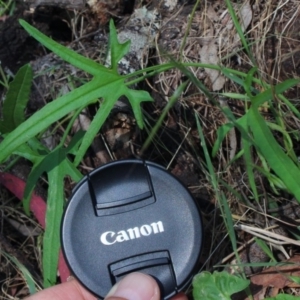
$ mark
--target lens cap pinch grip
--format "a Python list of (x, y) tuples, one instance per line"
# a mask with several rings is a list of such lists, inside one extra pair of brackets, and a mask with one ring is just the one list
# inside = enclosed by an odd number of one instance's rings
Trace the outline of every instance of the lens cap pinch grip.
[(123, 160), (107, 164), (95, 170), (83, 178), (75, 188), (64, 213), (61, 230), (63, 252), (67, 262), (74, 275), (87, 289), (100, 298), (104, 298), (114, 284), (130, 272), (142, 272), (153, 276), (160, 285), (162, 299), (168, 299), (177, 293), (187, 288), (193, 277), (199, 269), (199, 260), (202, 243), (202, 225), (199, 207), (187, 189), (172, 175), (162, 167), (149, 161), (135, 160)]

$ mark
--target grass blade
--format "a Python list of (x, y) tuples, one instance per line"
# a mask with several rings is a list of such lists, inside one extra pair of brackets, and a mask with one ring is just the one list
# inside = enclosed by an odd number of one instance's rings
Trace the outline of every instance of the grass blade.
[(256, 142), (256, 146), (260, 152), (267, 161), (270, 166), (279, 177), (284, 183), (288, 189), (296, 198), (300, 203), (300, 186), (298, 180), (300, 177), (300, 170), (293, 162), (283, 151), (273, 136), (265, 121), (256, 108), (253, 105), (248, 112), (248, 123), (253, 134), (254, 138)]
[(62, 169), (64, 164), (63, 163), (59, 163), (61, 154), (59, 150), (54, 157), (52, 154), (52, 164), (54, 164), (54, 168), (48, 172), (48, 179), (49, 185), (47, 201), (46, 220), (46, 229), (44, 234), (43, 245), (43, 270), (44, 286), (45, 288), (54, 285), (56, 282), (56, 278), (60, 245), (60, 235), (59, 237), (60, 229), (61, 217), (63, 213), (64, 201), (63, 189), (63, 185), (64, 173)]
[(36, 293), (36, 284), (32, 276), (26, 267), (22, 264), (16, 258), (12, 256), (0, 249), (1, 254), (3, 255), (15, 265), (16, 265), (17, 269), (20, 270), (27, 284), (29, 291), (29, 292), (31, 295), (35, 293)]
[(242, 142), (244, 153), (244, 158), (246, 170), (248, 177), (248, 181), (255, 199), (257, 203), (259, 203), (258, 194), (254, 176), (252, 159), (251, 154), (251, 142), (243, 137), (243, 133), (242, 136)]
[(300, 79), (289, 79), (273, 87), (271, 87), (265, 91), (259, 94), (251, 99), (253, 105), (254, 105), (257, 107), (265, 102), (269, 101), (269, 100), (273, 99), (274, 95), (278, 95), (283, 93), (290, 88), (300, 83)]
[(218, 181), (212, 164), (206, 144), (202, 129), (197, 115), (195, 115), (197, 126), (198, 132), (200, 137), (202, 149), (203, 149), (206, 162), (208, 170), (210, 175), (210, 179), (212, 183), (222, 214), (223, 219), (232, 244), (233, 249), (237, 258), (238, 262), (240, 262), (240, 259), (238, 254), (237, 249), (236, 237), (234, 229), (233, 222), (229, 206), (228, 205), (227, 200), (224, 194), (219, 191)]
[(143, 153), (148, 147), (151, 142), (154, 138), (157, 132), (162, 124), (163, 121), (170, 109), (171, 109), (178, 99), (183, 92), (187, 85), (187, 82), (184, 82), (178, 87), (174, 93), (170, 98), (168, 102), (160, 116), (149, 135), (145, 142), (140, 151), (140, 153)]
[(272, 252), (268, 246), (266, 242), (261, 239), (255, 237), (254, 239), (255, 241), (258, 245), (264, 252), (264, 253), (268, 255), (270, 259), (274, 262), (277, 262)]
[[(251, 98), (253, 102), (257, 107), (265, 102), (266, 102), (273, 98), (274, 94), (281, 96), (281, 94), (290, 88), (296, 85), (300, 82), (300, 79), (289, 79), (284, 82), (277, 85), (273, 88), (273, 92), (270, 88), (254, 97)], [(239, 129), (243, 129), (247, 130), (247, 124), (248, 112), (242, 117), (233, 122), (232, 116), (228, 115), (223, 111), (227, 118), (232, 121), (232, 123), (228, 123), (218, 128), (217, 133), (217, 139), (213, 147), (212, 153), (214, 157), (219, 149), (223, 140), (227, 134), (235, 125)]]
[(225, 0), (226, 4), (228, 8), (229, 14), (230, 14), (233, 21), (235, 27), (239, 36), (243, 46), (247, 53), (253, 64), (255, 63), (255, 60), (250, 50), (242, 28), (239, 22), (236, 14), (233, 8), (232, 4), (230, 0)]

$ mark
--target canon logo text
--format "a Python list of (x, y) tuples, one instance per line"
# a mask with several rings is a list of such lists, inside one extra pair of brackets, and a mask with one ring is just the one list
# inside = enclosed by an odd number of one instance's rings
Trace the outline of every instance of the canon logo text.
[(126, 230), (122, 230), (117, 232), (109, 231), (104, 232), (100, 237), (100, 241), (105, 245), (111, 245), (116, 243), (117, 242), (122, 242), (139, 238), (145, 236), (150, 236), (148, 235), (164, 232), (164, 229), (162, 221), (157, 221), (159, 222), (154, 222), (149, 225), (146, 224), (139, 227), (130, 228)]

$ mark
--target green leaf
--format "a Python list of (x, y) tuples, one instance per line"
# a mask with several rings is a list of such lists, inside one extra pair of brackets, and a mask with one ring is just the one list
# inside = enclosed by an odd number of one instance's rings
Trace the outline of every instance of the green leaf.
[(119, 61), (123, 58), (123, 56), (129, 52), (131, 41), (127, 41), (122, 44), (118, 42), (118, 39), (116, 29), (114, 25), (113, 19), (111, 19), (110, 22), (109, 26), (110, 30), (109, 42), (110, 46), (111, 64), (111, 68), (116, 72), (117, 72), (118, 66)]
[(18, 259), (13, 256), (12, 256), (0, 249), (0, 253), (6, 257), (8, 259), (14, 264), (15, 264), (17, 268), (21, 271), (22, 275), (24, 278), (28, 288), (31, 295), (37, 292), (35, 285), (35, 282), (32, 276), (28, 270), (24, 265), (20, 263)]
[(249, 47), (246, 39), (242, 28), (240, 24), (237, 16), (235, 12), (232, 4), (230, 0), (225, 0), (229, 13), (233, 21), (234, 26), (241, 40), (242, 44), (246, 51), (248, 55), (252, 62), (253, 63), (255, 63), (255, 59), (253, 56), (251, 51)]
[[(24, 193), (23, 206), (26, 214), (29, 214), (29, 207), (31, 195), (36, 184), (38, 180), (41, 176), (44, 173), (49, 172), (54, 168), (56, 167), (55, 163), (59, 163), (59, 164), (63, 161), (64, 157), (60, 156), (58, 156), (58, 153), (62, 150), (59, 148), (57, 148), (47, 155), (43, 156), (40, 156), (38, 160), (35, 163), (27, 179), (27, 181)], [(61, 161), (58, 161), (57, 157), (60, 157)]]
[(254, 238), (255, 241), (258, 245), (263, 251), (264, 253), (268, 255), (270, 259), (274, 262), (277, 262), (274, 256), (272, 251), (271, 250), (268, 246), (266, 242), (261, 239), (257, 238)]
[(94, 90), (96, 84), (92, 81), (81, 87), (53, 101), (38, 111), (14, 130), (6, 136), (0, 145), (0, 162), (5, 159), (20, 146), (28, 141), (42, 131), (48, 128), (53, 123), (77, 108), (82, 107), (83, 103), (89, 104), (93, 102), (101, 88)]
[(290, 275), (288, 276), (289, 280), (290, 280), (297, 284), (298, 286), (300, 283), (300, 277), (299, 276), (291, 275)]
[(269, 298), (265, 298), (265, 300), (299, 300), (299, 296), (296, 296), (284, 294), (279, 294), (275, 297)]
[(144, 125), (143, 122), (143, 117), (141, 109), (141, 103), (145, 101), (153, 101), (153, 99), (148, 92), (144, 91), (135, 90), (129, 89), (127, 87), (126, 92), (124, 89), (124, 94), (128, 99), (132, 107), (134, 114), (136, 120), (138, 125), (142, 130)]
[(11, 132), (13, 130), (25, 120), (24, 112), (29, 98), (33, 74), (31, 66), (27, 64), (20, 68), (15, 77), (13, 81), (9, 84), (9, 88), (3, 105), (3, 119), (0, 123), (0, 132), (5, 133)]
[(300, 177), (300, 170), (282, 149), (275, 139), (273, 135), (262, 116), (259, 114), (258, 109), (253, 105), (248, 112), (248, 123), (251, 130), (253, 134), (256, 146), (260, 152), (266, 160), (270, 166), (283, 182), (291, 193), (295, 196), (298, 201), (300, 201), (300, 188), (298, 180)]
[(120, 85), (112, 96), (109, 90), (103, 91), (103, 96), (104, 100), (100, 106), (100, 110), (96, 114), (92, 122), (91, 123), (88, 131), (84, 137), (82, 143), (77, 152), (76, 157), (74, 163), (76, 166), (79, 164), (91, 143), (105, 121), (115, 104), (118, 99), (123, 95), (127, 97), (132, 106), (133, 111), (137, 122), (140, 128), (143, 128), (143, 118), (141, 109), (140, 104), (143, 101), (152, 101), (152, 97), (150, 96), (148, 92), (135, 90), (130, 89), (125, 86)]
[(217, 176), (214, 170), (214, 167), (211, 160), (206, 143), (201, 125), (200, 124), (199, 118), (195, 112), (196, 122), (199, 136), (201, 141), (201, 146), (204, 152), (206, 162), (210, 177), (209, 179), (211, 182), (215, 192), (221, 211), (228, 233), (229, 234), (233, 249), (239, 262), (239, 257), (237, 252), (237, 248), (236, 237), (234, 229), (233, 222), (228, 202), (223, 192), (220, 192), (220, 188), (219, 188)]
[[(274, 94), (281, 96), (280, 94), (284, 92), (288, 89), (296, 85), (300, 82), (300, 79), (289, 79), (284, 82), (277, 85), (272, 89), (270, 88), (254, 97), (252, 99), (253, 102), (257, 107), (265, 102), (266, 102), (273, 98)], [(233, 128), (235, 124), (231, 123), (227, 123), (217, 129), (217, 139), (213, 147), (212, 155), (215, 156), (220, 147), (222, 142), (229, 131)], [(247, 129), (247, 125), (248, 111), (244, 116), (236, 120), (236, 124), (240, 126), (246, 130)], [(244, 80), (240, 79), (239, 83), (235, 80), (233, 80), (242, 85)], [(226, 71), (226, 76), (230, 78), (228, 69)], [(229, 120), (233, 119), (228, 115), (226, 115)]]
[[(40, 155), (39, 157), (33, 156), (34, 160), (31, 160), (34, 164), (30, 173), (28, 177), (24, 193), (23, 205), (26, 213), (29, 214), (29, 210), (30, 198), (32, 192), (37, 182), (43, 173), (50, 173), (53, 169), (57, 167), (56, 164), (60, 165), (64, 165), (65, 169), (62, 170), (62, 176), (70, 175), (75, 181), (79, 181), (82, 176), (78, 170), (72, 164), (67, 157), (67, 153), (71, 153), (78, 145), (78, 138), (81, 138), (82, 133), (79, 134), (75, 135), (68, 147), (65, 149), (58, 147), (50, 152), (46, 155)], [(26, 151), (23, 155), (21, 152), (18, 152), (19, 155), (28, 159), (31, 157), (28, 157)], [(58, 177), (56, 185), (61, 184)], [(47, 189), (52, 189), (52, 187), (49, 183), (49, 188)], [(22, 144), (22, 149), (24, 146)]]
[(24, 29), (34, 38), (50, 50), (67, 62), (78, 68), (83, 70), (90, 74), (95, 75), (93, 76), (99, 75), (99, 71), (103, 70), (108, 74), (114, 75), (112, 71), (99, 64), (94, 61), (79, 54), (74, 51), (63, 46), (49, 38), (43, 34), (38, 30), (23, 20), (19, 20), (19, 22)]
[(217, 137), (215, 142), (213, 146), (212, 152), (212, 156), (215, 157), (221, 146), (224, 139), (228, 133), (233, 127), (234, 129), (234, 124), (232, 123), (227, 123), (221, 126), (217, 129)]
[(230, 274), (226, 272), (215, 272), (212, 274), (208, 272), (202, 272), (194, 277), (193, 282), (193, 296), (194, 300), (229, 300), (231, 299), (231, 295), (240, 291), (244, 290), (249, 285), (250, 281), (241, 278)]
[(267, 178), (273, 191), (276, 195), (279, 195), (279, 193), (276, 188), (278, 188), (285, 191), (287, 190), (287, 188), (286, 186), (280, 178), (270, 171), (270, 167), (268, 166), (265, 158), (259, 153), (258, 154), (261, 160), (262, 168), (257, 166), (257, 164), (255, 167), (257, 170)]
[(64, 192), (63, 188), (64, 180), (64, 166), (66, 162), (64, 159), (64, 153), (59, 149), (51, 154), (51, 163), (54, 167), (49, 168), (48, 175), (48, 182), (49, 184), (47, 200), (46, 221), (46, 229), (44, 234), (43, 247), (43, 268), (44, 286), (45, 288), (53, 285), (56, 283), (56, 279), (60, 244), (60, 235), (59, 237), (60, 229), (61, 217), (63, 213), (64, 201)]
[(248, 72), (243, 85), (244, 88), (248, 97), (251, 99), (252, 97), (251, 89), (253, 81), (254, 75), (256, 73), (257, 69), (257, 67), (254, 67)]
[(147, 138), (140, 152), (141, 153), (143, 153), (147, 148), (151, 142), (154, 138), (158, 130), (161, 126), (163, 121), (170, 110), (184, 91), (188, 83), (187, 81), (183, 83), (178, 87), (170, 98), (165, 107), (160, 115), (160, 116)]
[(283, 93), (289, 89), (290, 88), (297, 85), (300, 81), (300, 79), (289, 79), (273, 87), (268, 88), (267, 90), (259, 94), (251, 99), (252, 103), (253, 106), (254, 104), (257, 109), (258, 107), (258, 106), (272, 99), (273, 99), (274, 95), (278, 95)]
[(259, 202), (257, 188), (256, 186), (254, 173), (253, 170), (253, 165), (251, 153), (251, 142), (243, 137), (243, 134), (242, 137), (242, 143), (244, 152), (243, 154), (245, 163), (246, 171), (246, 172), (248, 176), (248, 181), (252, 191), (254, 198), (258, 204)]
[(214, 171), (214, 167), (211, 160), (208, 149), (206, 143), (203, 131), (200, 123), (200, 119), (198, 115), (197, 115), (195, 111), (195, 116), (197, 127), (198, 133), (200, 138), (201, 144), (200, 144), (204, 152), (204, 154), (207, 166), (208, 172), (209, 170), (210, 179), (215, 191), (217, 192), (217, 197), (220, 197), (220, 194), (218, 190), (218, 182), (216, 174)]
[(220, 95), (221, 95), (228, 98), (244, 101), (248, 101), (246, 102), (250, 101), (249, 97), (246, 95), (238, 93), (226, 92), (228, 93), (220, 93)]
[(284, 127), (284, 125), (278, 125), (270, 122), (266, 122), (268, 126), (271, 130), (276, 130), (280, 132), (283, 135), (285, 144), (286, 152), (295, 163), (298, 163), (298, 160), (296, 154), (294, 153), (293, 146), (293, 142), (289, 134)]
[(23, 144), (16, 150), (13, 153), (22, 157), (32, 162), (32, 163), (36, 163), (39, 161), (41, 154), (38, 153), (27, 144)]
[(85, 132), (81, 130), (79, 130), (72, 138), (72, 139), (66, 149), (66, 152), (70, 154), (76, 155), (76, 154), (84, 136)]
[[(241, 78), (238, 76), (247, 77), (247, 74), (240, 72), (234, 72), (233, 70), (226, 68), (222, 67), (221, 70), (224, 75), (229, 79), (241, 86), (243, 86), (245, 81), (246, 80)], [(258, 94), (260, 91), (257, 89), (251, 86), (251, 90), (252, 94)], [(253, 81), (258, 84), (261, 85), (263, 85), (262, 84), (261, 80), (259, 80), (253, 77)]]

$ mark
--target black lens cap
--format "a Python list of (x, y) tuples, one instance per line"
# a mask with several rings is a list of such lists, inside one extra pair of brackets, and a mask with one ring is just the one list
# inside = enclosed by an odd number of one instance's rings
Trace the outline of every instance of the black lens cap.
[(187, 189), (172, 175), (162, 167), (149, 161), (135, 160), (122, 160), (107, 164), (95, 170), (83, 178), (75, 188), (66, 208), (63, 219), (61, 231), (63, 251), (67, 262), (75, 277), (89, 290), (100, 298), (104, 298), (114, 284), (130, 272), (142, 272), (150, 275), (156, 279), (160, 286), (162, 299), (167, 299), (186, 288), (195, 274), (199, 269), (199, 259), (202, 243), (202, 225), (199, 207)]

